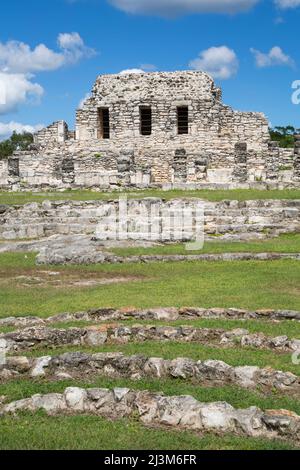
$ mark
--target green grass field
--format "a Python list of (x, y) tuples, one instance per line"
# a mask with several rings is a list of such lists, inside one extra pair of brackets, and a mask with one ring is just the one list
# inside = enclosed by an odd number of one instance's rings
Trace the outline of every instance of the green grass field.
[(222, 253), (247, 252), (257, 253), (262, 252), (300, 253), (300, 234), (284, 234), (278, 237), (265, 240), (260, 240), (245, 242), (223, 242), (217, 238), (215, 241), (206, 241), (202, 250), (191, 251), (187, 251), (185, 243), (179, 243), (148, 247), (114, 248), (110, 250), (117, 255), (122, 256), (162, 255), (187, 255), (211, 253), (217, 254)]
[[(220, 437), (210, 434), (202, 436), (190, 432), (165, 430), (146, 428), (132, 420), (123, 420), (112, 422), (98, 417), (86, 416), (58, 417), (47, 417), (42, 412), (34, 415), (21, 413), (17, 416), (1, 418), (0, 423), (0, 449), (67, 449), (113, 449), (117, 450), (130, 449), (155, 449), (159, 450), (174, 449), (195, 449), (204, 450), (215, 449), (268, 450), (293, 449), (294, 445), (282, 441), (239, 437), (227, 435)], [(159, 392), (163, 390), (166, 395), (191, 395), (201, 402), (226, 401), (238, 409), (255, 405), (265, 409), (288, 409), (300, 414), (300, 401), (274, 394), (270, 396), (264, 396), (258, 392), (244, 390), (234, 387), (209, 388), (196, 386), (183, 381), (175, 380), (144, 380), (139, 382), (126, 379), (115, 379), (99, 378), (93, 380), (89, 383), (77, 381), (65, 381), (52, 383), (44, 381), (40, 382), (29, 380), (16, 380), (1, 386), (1, 391), (11, 400), (21, 399), (39, 393), (62, 393), (65, 388), (69, 386), (109, 388), (120, 387), (125, 387), (137, 390), (149, 390), (155, 392)], [(111, 440), (112, 433), (117, 437)]]
[[(32, 315), (46, 317), (62, 312), (73, 312), (99, 307), (135, 307), (139, 308), (181, 306), (218, 307), (236, 307), (250, 309), (266, 308), (300, 310), (300, 263), (295, 260), (214, 262), (175, 262), (163, 263), (78, 266), (35, 266), (35, 254), (15, 253), (0, 254), (0, 317)], [(293, 443), (274, 440), (247, 438), (230, 435), (218, 436), (211, 434), (200, 435), (196, 433), (145, 427), (134, 419), (111, 421), (93, 416), (69, 416), (49, 417), (42, 413), (22, 413), (0, 418), (0, 449), (158, 449), (258, 449), (295, 449)], [(237, 408), (256, 406), (262, 409), (287, 409), (300, 415), (300, 397), (293, 397), (277, 391), (248, 390), (233, 386), (202, 387), (188, 380), (168, 379), (160, 380), (150, 379), (136, 380), (101, 377), (93, 377), (88, 379), (56, 381), (40, 379), (17, 378), (0, 385), (0, 396), (5, 396), (7, 402), (40, 393), (62, 392), (67, 386), (111, 388), (126, 387), (138, 390), (162, 391), (167, 395), (191, 395), (202, 402), (225, 401)], [(119, 351), (127, 355), (140, 354), (165, 358), (188, 357), (199, 360), (212, 359), (221, 360), (233, 366), (254, 365), (292, 372), (300, 377), (300, 366), (292, 363), (291, 354), (235, 346), (226, 348), (190, 343), (145, 341), (120, 345), (105, 345), (95, 348), (74, 347), (40, 348), (20, 353), (28, 356), (55, 355), (71, 351), (102, 352)], [(290, 338), (300, 338), (300, 322), (292, 321), (196, 319), (173, 322), (169, 324), (225, 329), (242, 328), (272, 336), (286, 335)], [(300, 234), (290, 234), (274, 239), (244, 243), (206, 242), (203, 252), (210, 253), (249, 251), (300, 252)], [(184, 246), (179, 244), (140, 249), (113, 250), (120, 255), (141, 254), (186, 254)], [(126, 282), (88, 287), (71, 285), (69, 279), (116, 279), (122, 277)], [(18, 196), (5, 194), (0, 196), (0, 203), (21, 203), (36, 200), (38, 196), (25, 193)], [(245, 192), (226, 192), (227, 198), (249, 198)], [(86, 322), (51, 325), (59, 328), (92, 325)], [(113, 195), (85, 192), (86, 199), (109, 197)], [(55, 286), (48, 282), (54, 270), (62, 283)], [(222, 192), (206, 192), (208, 198), (222, 198)], [(70, 197), (84, 199), (82, 192), (71, 192)], [(286, 192), (286, 197), (300, 197), (300, 192)], [(167, 325), (166, 322), (148, 321), (143, 324)], [(117, 323), (130, 325), (142, 322), (129, 320)], [(33, 277), (46, 279), (41, 285), (33, 281)], [(12, 328), (2, 328), (0, 332), (12, 331)], [(266, 192), (262, 191), (259, 195), (264, 198)], [(61, 198), (65, 199), (66, 193), (60, 193)], [(254, 199), (258, 196), (252, 192)]]
[(126, 195), (130, 198), (156, 197), (165, 199), (184, 198), (196, 197), (211, 201), (234, 200), (238, 200), (242, 201), (246, 200), (267, 199), (300, 199), (300, 189), (286, 190), (256, 190), (252, 189), (220, 190), (171, 190), (165, 191), (157, 189), (144, 190), (104, 192), (100, 192), (84, 190), (73, 190), (41, 192), (0, 192), (0, 204), (5, 204), (16, 205), (34, 202), (41, 202), (45, 200), (73, 200), (78, 201), (117, 199), (121, 194)]
[(40, 286), (21, 287), (17, 285), (17, 277), (36, 274), (47, 269), (51, 271), (54, 267), (36, 267), (34, 263), (35, 254), (6, 253), (0, 255), (0, 273), (1, 279), (0, 302), (0, 318), (12, 315), (37, 315), (45, 317), (61, 312), (72, 312), (99, 307), (119, 307), (134, 306), (139, 308), (165, 306), (237, 307), (252, 309), (263, 308), (272, 308), (300, 310), (299, 262), (294, 260), (279, 260), (267, 262), (255, 261), (215, 262), (182, 262), (139, 264), (104, 265), (55, 267), (55, 271), (60, 272), (62, 281), (70, 272), (86, 278), (90, 275), (94, 278), (128, 277), (128, 282), (90, 287), (65, 287), (62, 282), (61, 288), (47, 285)]
[[(63, 311), (74, 311), (103, 306), (128, 306), (145, 307), (182, 305), (208, 306), (235, 306), (247, 308), (283, 308), (300, 309), (299, 263), (295, 261), (190, 263), (158, 263), (131, 265), (82, 266), (54, 267), (61, 273), (62, 279), (72, 273), (81, 276), (130, 276), (127, 283), (88, 288), (40, 287), (33, 285), (27, 289), (9, 280), (15, 277), (36, 274), (42, 269), (34, 264), (35, 254), (8, 253), (0, 255), (0, 271), (6, 274), (0, 290), (1, 316), (33, 314), (44, 317)], [(0, 448), (5, 449), (52, 449), (103, 449), (112, 448), (108, 433), (119, 432), (113, 445), (115, 449), (293, 449), (292, 443), (239, 437), (226, 435), (221, 437), (210, 435), (199, 436), (192, 433), (157, 429), (148, 429), (131, 420), (113, 422), (89, 416), (48, 417), (41, 413), (36, 415), (24, 414), (0, 420)], [(85, 381), (48, 382), (41, 380), (16, 380), (0, 386), (0, 395), (5, 395), (8, 401), (27, 397), (37, 393), (62, 392), (66, 386), (99, 387), (126, 387), (143, 390), (162, 391), (169, 395), (189, 394), (201, 401), (226, 401), (236, 407), (243, 408), (255, 405), (263, 409), (288, 409), (300, 414), (300, 400), (285, 396), (275, 391), (268, 395), (231, 386), (207, 388), (181, 380), (147, 380), (111, 379), (99, 377)], [(119, 351), (127, 355), (140, 354), (167, 358), (188, 357), (200, 360), (211, 359), (222, 360), (234, 366), (254, 365), (288, 371), (300, 375), (300, 366), (292, 364), (290, 354), (236, 347), (224, 349), (206, 345), (170, 342), (164, 343), (146, 341), (142, 344), (132, 343), (125, 345), (105, 345), (100, 348), (79, 348), (88, 352), (100, 352)], [(178, 325), (185, 323), (192, 326), (230, 329), (240, 327), (274, 336), (285, 334), (292, 338), (300, 338), (300, 323), (288, 321), (284, 322), (198, 319), (183, 322), (179, 320), (171, 324)], [(265, 242), (284, 250), (297, 248), (299, 241), (297, 234)], [(50, 350), (42, 348), (27, 352), (28, 356), (55, 355), (70, 351), (76, 351), (79, 347), (62, 347)], [(86, 325), (82, 323), (52, 325), (62, 328)], [(75, 436), (70, 437), (71, 428), (77, 424)], [(154, 324), (166, 324), (162, 322), (146, 322)], [(41, 270), (54, 270), (51, 266)], [(125, 324), (137, 323), (131, 320)]]
[(153, 428), (146, 428), (132, 420), (122, 420), (113, 422), (99, 417), (85, 416), (48, 417), (41, 413), (37, 415), (21, 414), (17, 417), (10, 417), (2, 418), (0, 424), (1, 439), (0, 444), (0, 449), (11, 450), (38, 450), (150, 450), (258, 450), (297, 450), (292, 444), (279, 441), (271, 441), (259, 438), (244, 438), (233, 436), (227, 436), (219, 437), (212, 434), (207, 434), (203, 436), (194, 434), (190, 432), (183, 432), (168, 430), (161, 430)]

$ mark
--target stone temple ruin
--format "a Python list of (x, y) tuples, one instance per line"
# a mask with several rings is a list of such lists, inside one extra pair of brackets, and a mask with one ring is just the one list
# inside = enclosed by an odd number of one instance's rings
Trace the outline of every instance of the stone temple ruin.
[(64, 121), (56, 122), (36, 134), (31, 151), (18, 152), (6, 160), (0, 161), (0, 187), (5, 189), (40, 188), (76, 188), (84, 187), (106, 189), (122, 187), (148, 187), (181, 188), (222, 187), (226, 188), (263, 186), (280, 187), (293, 187), (300, 183), (300, 141), (296, 142), (295, 149), (280, 149), (276, 143), (270, 141), (267, 119), (261, 113), (237, 112), (222, 103), (221, 91), (206, 73), (186, 71), (169, 73), (154, 73), (98, 76), (90, 97), (76, 113), (76, 131), (70, 131)]

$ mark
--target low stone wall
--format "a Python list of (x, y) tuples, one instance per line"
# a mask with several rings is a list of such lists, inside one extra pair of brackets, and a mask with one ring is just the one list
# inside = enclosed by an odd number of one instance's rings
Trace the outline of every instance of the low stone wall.
[(234, 433), (238, 435), (257, 437), (276, 438), (284, 438), (299, 443), (300, 429), (300, 417), (291, 411), (285, 410), (274, 410), (262, 411), (256, 407), (236, 410), (226, 402), (208, 403), (201, 403), (191, 396), (166, 396), (160, 393), (116, 388), (112, 390), (104, 389), (84, 389), (69, 387), (61, 394), (55, 393), (44, 395), (37, 395), (5, 405), (0, 406), (0, 417), (20, 411), (36, 412), (42, 409), (50, 415), (73, 414), (90, 414), (112, 419), (118, 419), (126, 417), (137, 418), (145, 425), (159, 426), (180, 429), (186, 429), (197, 432), (224, 433)]
[(300, 377), (290, 372), (277, 371), (269, 367), (263, 369), (256, 366), (244, 366), (234, 367), (222, 361), (214, 360), (197, 361), (189, 358), (178, 358), (170, 360), (157, 357), (147, 357), (142, 355), (126, 356), (121, 353), (102, 353), (90, 354), (79, 352), (67, 353), (56, 357), (46, 356), (38, 358), (16, 357), (7, 357), (0, 367), (0, 379), (4, 381), (24, 374), (31, 377), (48, 377), (54, 380), (65, 379), (81, 379), (100, 375), (112, 378), (128, 378), (134, 380), (139, 380), (146, 378), (187, 380), (202, 386), (219, 387), (225, 384), (254, 389), (259, 387), (261, 391), (268, 392), (276, 390), (287, 395), (299, 396), (300, 388)]
[(126, 308), (122, 309), (102, 308), (82, 312), (70, 313), (62, 313), (46, 318), (42, 318), (33, 316), (15, 317), (9, 317), (0, 319), (0, 327), (5, 327), (24, 328), (71, 322), (92, 322), (96, 323), (100, 322), (123, 321), (127, 320), (148, 321), (169, 321), (183, 320), (185, 321), (199, 319), (255, 320), (276, 321), (300, 321), (300, 311), (266, 309), (253, 311), (235, 308), (213, 308), (185, 307), (179, 308), (171, 307), (169, 308), (154, 308), (143, 310)]
[[(0, 239), (31, 239), (59, 234), (63, 235), (84, 234), (95, 236), (101, 240), (117, 239), (147, 239), (163, 241), (174, 241), (176, 229), (181, 231), (183, 226), (180, 216), (183, 212), (192, 214), (191, 218), (185, 223), (184, 232), (186, 239), (193, 239), (195, 221), (201, 225), (201, 208), (204, 213), (204, 230), (206, 234), (247, 233), (265, 233), (296, 232), (300, 230), (300, 200), (271, 200), (211, 202), (192, 199), (166, 201), (154, 198), (147, 198), (138, 200), (129, 199), (125, 206), (126, 212), (125, 217), (120, 217), (120, 204), (124, 206), (124, 202), (114, 201), (106, 201), (68, 202), (68, 201), (33, 203), (22, 206), (0, 206)], [(173, 226), (173, 232), (170, 228), (170, 219)], [(157, 231), (153, 231), (154, 224)], [(111, 220), (117, 221), (114, 225)]]
[(244, 159), (237, 149), (230, 157), (226, 156), (222, 159), (222, 154), (216, 158), (216, 150), (212, 151), (205, 157), (194, 153), (188, 148), (182, 150), (186, 153), (181, 157), (182, 149), (171, 148), (167, 151), (164, 146), (156, 150), (144, 148), (145, 156), (138, 165), (139, 151), (128, 151), (125, 146), (121, 153), (116, 149), (106, 149), (104, 144), (99, 145), (98, 141), (90, 143), (88, 147), (81, 148), (78, 143), (73, 151), (71, 144), (67, 141), (62, 149), (58, 147), (49, 153), (40, 149), (32, 152), (17, 152), (6, 160), (0, 160), (0, 190), (23, 191), (57, 189), (82, 189), (108, 190), (157, 188), (190, 189), (234, 189), (238, 188), (261, 189), (269, 189), (300, 188), (300, 181), (295, 166), (297, 162), (294, 158), (290, 159), (288, 155), (277, 152), (275, 158), (271, 151), (260, 157), (254, 152), (246, 152), (247, 164), (243, 163)]
[(100, 346), (107, 343), (112, 344), (125, 344), (129, 342), (133, 342), (156, 341), (167, 342), (173, 341), (178, 342), (196, 342), (200, 344), (212, 344), (223, 347), (237, 345), (244, 347), (252, 347), (260, 349), (267, 349), (275, 351), (289, 352), (300, 351), (300, 339), (290, 339), (286, 336), (269, 337), (261, 333), (255, 333), (251, 334), (248, 330), (240, 328), (230, 330), (206, 328), (196, 328), (185, 326), (176, 327), (168, 326), (135, 326), (131, 327), (125, 326), (110, 326), (105, 325), (86, 328), (53, 329), (42, 327), (30, 328), (4, 334), (0, 334), (0, 351), (8, 352), (25, 350), (38, 347), (58, 347), (62, 345), (73, 345)]
[(152, 255), (133, 256), (125, 257), (108, 254), (92, 248), (87, 251), (77, 251), (75, 246), (65, 247), (53, 250), (53, 248), (42, 248), (36, 259), (36, 265), (82, 265), (101, 264), (146, 263), (161, 262), (165, 263), (170, 262), (193, 262), (197, 261), (201, 262), (236, 261), (259, 261), (292, 260), (300, 261), (300, 253), (270, 253), (266, 252), (258, 253), (242, 253), (203, 254), (195, 255), (188, 254), (186, 255)]

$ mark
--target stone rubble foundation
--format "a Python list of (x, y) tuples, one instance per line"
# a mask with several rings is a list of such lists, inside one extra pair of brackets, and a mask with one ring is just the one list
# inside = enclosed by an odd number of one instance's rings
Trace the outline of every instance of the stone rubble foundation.
[(300, 321), (300, 311), (267, 309), (250, 310), (235, 308), (223, 308), (175, 307), (163, 308), (137, 309), (128, 307), (120, 309), (108, 308), (101, 308), (85, 311), (73, 313), (62, 313), (46, 318), (42, 318), (35, 316), (27, 316), (0, 318), (0, 327), (9, 327), (24, 328), (38, 326), (45, 326), (53, 324), (82, 321), (91, 322), (124, 321), (128, 320), (149, 321), (167, 321), (205, 319), (259, 320), (274, 321), (283, 321), (287, 320), (294, 321)]
[(101, 353), (91, 354), (80, 352), (71, 352), (56, 356), (45, 356), (37, 358), (30, 358), (18, 356), (14, 357), (7, 357), (0, 367), (0, 380), (6, 381), (16, 377), (25, 376), (33, 378), (44, 377), (55, 380), (76, 379), (80, 380), (97, 375), (113, 378), (128, 378), (132, 380), (140, 380), (144, 378), (165, 379), (178, 379), (191, 381), (199, 385), (211, 387), (229, 385), (233, 385), (248, 389), (254, 389), (259, 387), (260, 391), (268, 392), (276, 390), (285, 394), (299, 397), (300, 389), (300, 377), (290, 372), (277, 371), (270, 368), (261, 368), (254, 366), (243, 366), (233, 367), (222, 361), (214, 360), (199, 361), (188, 358), (165, 359), (156, 357), (147, 357), (142, 355), (126, 356), (121, 353)]
[(190, 254), (182, 255), (160, 255), (122, 256), (118, 256), (94, 250), (75, 250), (74, 247), (65, 246), (55, 251), (46, 247), (37, 255), (36, 262), (37, 265), (79, 265), (102, 264), (108, 263), (111, 264), (137, 263), (168, 262), (186, 262), (203, 261), (207, 262), (228, 261), (272, 261), (284, 259), (288, 259), (300, 261), (300, 253), (242, 253), (199, 254), (195, 255)]
[(54, 329), (41, 326), (31, 327), (8, 333), (0, 334), (0, 349), (6, 353), (40, 347), (57, 347), (65, 345), (81, 345), (95, 347), (105, 344), (125, 344), (131, 342), (140, 343), (146, 341), (177, 342), (196, 342), (200, 344), (208, 344), (226, 347), (231, 346), (252, 347), (260, 349), (268, 349), (274, 351), (289, 352), (300, 351), (300, 339), (290, 339), (286, 336), (269, 337), (261, 333), (249, 333), (247, 329), (237, 328), (232, 330), (205, 328), (200, 328), (185, 326), (144, 326), (136, 325), (131, 327), (127, 326), (102, 325), (82, 328)]
[(43, 410), (49, 415), (91, 414), (111, 419), (130, 418), (138, 418), (142, 424), (189, 430), (203, 433), (207, 432), (218, 433), (232, 433), (244, 436), (287, 439), (297, 443), (300, 443), (300, 417), (293, 412), (286, 410), (269, 410), (263, 411), (256, 407), (251, 407), (247, 409), (236, 409), (226, 402), (202, 403), (191, 396), (166, 396), (160, 393), (151, 393), (147, 391), (136, 391), (125, 388), (105, 389), (85, 389), (69, 387), (62, 394), (54, 393), (43, 395), (35, 395), (30, 398), (24, 399), (0, 406), (0, 416), (4, 416), (22, 411), (35, 412)]

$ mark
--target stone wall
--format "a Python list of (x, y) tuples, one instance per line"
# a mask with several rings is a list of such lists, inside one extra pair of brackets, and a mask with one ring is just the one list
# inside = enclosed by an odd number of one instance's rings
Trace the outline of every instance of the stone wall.
[[(77, 140), (84, 140), (99, 139), (99, 121), (98, 112), (99, 108), (108, 108), (110, 112), (110, 140), (116, 145), (122, 147), (124, 141), (130, 139), (133, 145), (142, 149), (144, 145), (163, 147), (164, 142), (179, 147), (189, 145), (199, 152), (199, 143), (204, 151), (209, 150), (220, 153), (233, 150), (236, 142), (247, 142), (249, 150), (266, 151), (269, 137), (267, 120), (261, 113), (246, 113), (236, 112), (221, 103), (221, 92), (207, 74), (200, 72), (175, 72), (173, 73), (157, 73), (99, 76), (93, 88), (91, 98), (87, 99), (81, 109), (77, 111), (76, 128)], [(141, 136), (140, 129), (140, 109), (144, 106), (152, 106), (152, 136)], [(178, 135), (177, 122), (177, 108), (181, 106), (187, 106), (189, 110), (189, 135)]]
[(63, 121), (58, 121), (47, 127), (37, 132), (34, 136), (34, 143), (43, 147), (48, 147), (52, 145), (66, 141), (69, 137), (69, 132), (67, 124)]
[[(74, 141), (66, 141), (63, 148), (57, 147), (55, 153), (19, 153), (5, 160), (0, 160), (0, 189), (9, 190), (73, 189), (84, 188), (107, 190), (126, 188), (154, 188), (161, 187), (165, 189), (232, 189), (239, 188), (262, 189), (271, 189), (300, 188), (300, 181), (296, 172), (297, 159), (293, 160), (278, 151), (268, 154), (268, 158), (258, 160), (256, 153), (244, 154), (244, 164), (240, 160), (241, 156), (238, 149), (232, 159), (232, 165), (227, 162), (227, 167), (218, 167), (208, 163), (208, 158), (194, 155), (187, 156), (185, 149), (178, 149), (173, 152), (164, 150), (148, 152), (147, 164), (136, 164), (135, 152), (129, 149), (120, 154), (111, 150), (100, 153), (99, 145), (80, 146), (80, 151), (77, 143), (77, 154), (73, 154)], [(10, 171), (13, 162), (16, 163), (14, 172)], [(280, 155), (284, 155), (284, 159), (280, 160)]]
[(109, 324), (120, 321), (135, 321), (139, 324), (144, 321), (154, 322), (155, 321), (171, 323), (180, 320), (186, 322), (197, 319), (206, 319), (215, 320), (219, 319), (234, 320), (247, 320), (274, 321), (278, 322), (283, 321), (300, 321), (300, 311), (264, 309), (252, 311), (238, 308), (224, 308), (176, 307), (152, 308), (141, 310), (128, 307), (119, 309), (109, 308), (98, 308), (86, 311), (77, 312), (73, 313), (67, 312), (44, 318), (33, 316), (12, 317), (0, 318), (0, 328), (5, 327), (21, 329), (30, 327), (56, 325), (61, 324), (83, 322), (94, 324)]
[(33, 413), (43, 410), (49, 415), (63, 415), (78, 414), (93, 415), (111, 419), (131, 418), (145, 425), (166, 429), (166, 426), (177, 431), (181, 429), (195, 432), (201, 435), (205, 433), (220, 435), (228, 433), (250, 437), (275, 439), (276, 438), (289, 439), (299, 445), (300, 425), (300, 417), (294, 412), (287, 410), (270, 410), (263, 411), (256, 407), (251, 407), (247, 409), (236, 409), (226, 402), (206, 403), (201, 403), (191, 396), (166, 396), (161, 393), (145, 391), (136, 391), (124, 388), (106, 389), (84, 389), (69, 387), (62, 394), (52, 393), (45, 395), (36, 395), (0, 406), (0, 419), (4, 419), (6, 415), (27, 411)]
[[(116, 234), (111, 218), (116, 213), (118, 222), (119, 201), (115, 201), (59, 202), (45, 201), (41, 204), (33, 203), (22, 206), (1, 206), (0, 217), (0, 239), (31, 239), (59, 234), (63, 235), (82, 234), (97, 236), (101, 239), (115, 239)], [(226, 234), (230, 233), (243, 234), (293, 232), (300, 230), (300, 200), (259, 200), (257, 201), (231, 201), (213, 202), (203, 201), (204, 217), (204, 229), (206, 234)], [(167, 217), (166, 224), (162, 223), (164, 216), (171, 215), (175, 229), (178, 222), (178, 228), (182, 228), (182, 222), (177, 212), (182, 210), (182, 203), (187, 211), (191, 209), (193, 214), (192, 223), (196, 220), (195, 205), (195, 199), (164, 201), (160, 199), (149, 198), (140, 200), (128, 200), (126, 228), (122, 219), (121, 223), (122, 229), (118, 234), (118, 238), (122, 240), (122, 230), (128, 239), (143, 239), (148, 227), (154, 225), (150, 215), (156, 214), (155, 223), (159, 222), (160, 229), (156, 238), (170, 241), (174, 239), (173, 232), (169, 230)], [(185, 228), (187, 235), (191, 227), (185, 224)]]
[[(268, 122), (262, 113), (237, 112), (222, 103), (220, 89), (216, 87), (212, 79), (205, 72), (188, 72), (157, 73), (99, 76), (90, 96), (76, 114), (76, 132), (70, 131), (64, 121), (57, 122), (35, 134), (35, 149), (26, 153), (19, 153), (14, 156), (15, 172), (9, 172), (9, 160), (0, 164), (0, 187), (7, 189), (38, 188), (42, 187), (61, 188), (94, 187), (104, 189), (124, 187), (145, 187), (156, 186), (187, 187), (192, 185), (196, 187), (224, 185), (234, 188), (264, 182), (286, 186), (299, 185), (297, 150), (294, 158), (290, 158), (292, 151), (283, 151), (269, 142)], [(146, 106), (152, 106), (152, 134), (147, 136), (141, 135), (141, 124), (140, 109)], [(181, 106), (187, 106), (189, 114), (188, 135), (178, 134), (177, 109)], [(110, 139), (105, 139), (101, 137), (99, 109), (109, 109)]]
[(243, 328), (228, 330), (217, 328), (199, 328), (191, 326), (161, 326), (149, 325), (143, 326), (139, 325), (133, 326), (100, 325), (91, 327), (62, 329), (41, 327), (29, 328), (12, 332), (0, 334), (0, 349), (6, 353), (48, 347), (58, 347), (65, 345), (98, 347), (104, 344), (126, 344), (130, 342), (140, 343), (145, 341), (197, 343), (221, 347), (236, 346), (270, 350), (274, 352), (292, 352), (300, 350), (300, 340), (281, 336), (273, 337), (267, 336), (262, 333), (251, 333)]
[[(76, 352), (54, 357), (46, 356), (35, 359), (24, 357), (8, 357), (3, 365), (0, 365), (0, 382), (17, 375), (26, 374), (32, 377), (42, 377), (49, 376), (58, 379), (63, 374), (68, 374), (68, 379), (92, 376), (104, 376), (114, 378), (128, 378), (132, 380), (139, 380), (149, 378), (174, 379), (190, 381), (200, 386), (207, 386), (234, 385), (247, 389), (259, 388), (260, 392), (268, 393), (273, 390), (292, 396), (299, 396), (300, 388), (300, 377), (292, 373), (275, 370), (271, 368), (261, 368), (253, 366), (234, 367), (222, 361), (214, 360), (199, 361), (187, 358), (163, 359), (159, 357), (148, 357), (140, 355), (126, 356), (121, 353), (103, 353), (89, 354)], [(57, 342), (53, 347), (59, 347), (69, 343), (63, 343), (66, 335), (66, 330), (60, 330), (60, 337), (56, 337)], [(27, 343), (30, 343), (29, 333), (39, 333), (38, 329), (30, 329), (19, 334), (21, 338), (27, 335)], [(17, 345), (15, 352), (24, 350), (25, 346), (22, 340)], [(74, 330), (73, 345), (78, 345), (81, 338), (75, 339), (76, 333)], [(101, 333), (98, 333), (98, 341), (91, 341), (84, 344), (100, 343), (99, 338)], [(40, 347), (46, 346), (41, 333)], [(94, 330), (94, 340), (97, 334)], [(68, 335), (71, 336), (73, 328)], [(92, 332), (89, 336), (92, 340)]]

